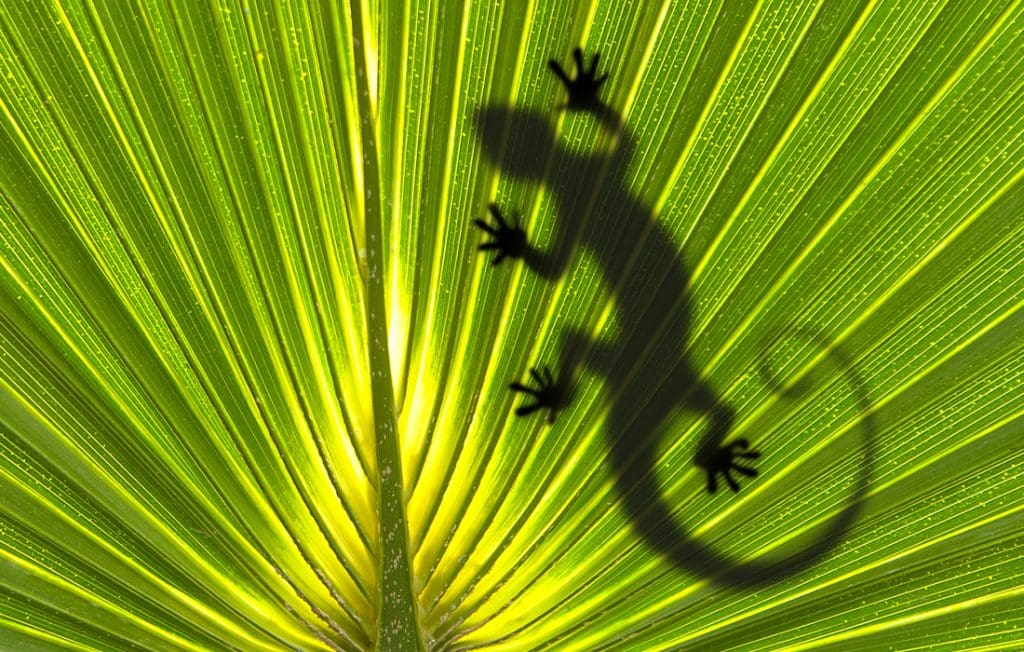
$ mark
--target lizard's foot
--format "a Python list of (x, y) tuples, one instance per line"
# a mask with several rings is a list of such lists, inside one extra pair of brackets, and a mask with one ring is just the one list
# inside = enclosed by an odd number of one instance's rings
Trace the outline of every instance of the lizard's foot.
[(576, 77), (571, 79), (557, 61), (553, 59), (549, 60), (549, 66), (562, 82), (568, 93), (567, 108), (571, 110), (581, 110), (595, 107), (599, 105), (597, 94), (600, 87), (607, 78), (607, 74), (595, 78), (597, 66), (600, 55), (596, 52), (591, 60), (589, 71), (585, 67), (582, 50), (578, 47), (573, 52), (576, 70)]
[(547, 408), (549, 411), (548, 422), (553, 423), (558, 410), (565, 406), (568, 397), (566, 389), (563, 385), (556, 383), (549, 368), (545, 366), (540, 370), (531, 367), (530, 374), (538, 386), (537, 388), (532, 388), (517, 382), (512, 382), (509, 386), (514, 392), (527, 394), (535, 399), (533, 403), (520, 405), (515, 411), (517, 416), (526, 416), (540, 409)]
[(478, 250), (496, 250), (497, 254), (491, 262), (492, 266), (498, 264), (505, 258), (524, 258), (527, 248), (526, 234), (519, 226), (518, 217), (513, 217), (515, 224), (509, 224), (495, 204), (490, 204), (488, 208), (496, 223), (492, 225), (480, 219), (475, 219), (474, 224), (491, 236), (493, 240), (478, 245)]
[(695, 463), (707, 472), (707, 488), (710, 493), (715, 493), (717, 489), (717, 483), (716, 476), (721, 474), (733, 492), (739, 491), (739, 485), (730, 472), (734, 470), (749, 477), (756, 477), (758, 473), (755, 469), (744, 466), (737, 463), (737, 458), (748, 459), (752, 460), (760, 457), (760, 453), (752, 450), (748, 451), (749, 443), (746, 439), (739, 439), (725, 446), (699, 453)]

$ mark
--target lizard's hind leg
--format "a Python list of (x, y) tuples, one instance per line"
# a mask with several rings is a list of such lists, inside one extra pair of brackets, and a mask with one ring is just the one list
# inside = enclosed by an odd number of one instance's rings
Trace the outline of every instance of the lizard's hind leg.
[(564, 379), (555, 379), (549, 367), (545, 366), (541, 368), (530, 368), (530, 374), (536, 387), (531, 387), (518, 382), (511, 382), (509, 387), (513, 392), (525, 394), (533, 398), (533, 403), (525, 403), (516, 408), (516, 416), (526, 416), (538, 410), (545, 409), (549, 411), (548, 422), (553, 423), (557, 413), (568, 401), (569, 395), (569, 388)]
[(711, 421), (710, 427), (699, 443), (694, 462), (706, 472), (707, 491), (714, 494), (717, 490), (717, 476), (722, 475), (729, 487), (736, 493), (739, 489), (739, 484), (731, 473), (735, 471), (753, 479), (759, 473), (753, 468), (739, 463), (740, 460), (753, 460), (760, 457), (760, 452), (749, 450), (749, 442), (743, 437), (723, 446), (723, 444), (735, 418), (733, 410), (722, 402), (705, 383), (700, 383), (693, 390), (687, 400), (688, 405), (696, 411), (709, 413)]
[(578, 378), (578, 372), (581, 362), (586, 362), (587, 366), (605, 372), (597, 363), (608, 364), (611, 349), (608, 345), (595, 341), (590, 335), (574, 329), (567, 329), (560, 338), (561, 363), (556, 377), (548, 367), (532, 368), (530, 372), (534, 387), (518, 382), (512, 382), (509, 386), (514, 392), (524, 394), (533, 398), (533, 403), (525, 403), (516, 408), (516, 416), (526, 416), (541, 409), (549, 409), (548, 422), (553, 423), (557, 414), (570, 400)]

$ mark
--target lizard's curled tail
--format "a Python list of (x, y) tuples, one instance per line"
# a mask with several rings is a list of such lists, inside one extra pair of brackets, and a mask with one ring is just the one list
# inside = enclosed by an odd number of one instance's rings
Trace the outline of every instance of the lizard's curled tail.
[[(657, 459), (656, 446), (631, 446), (625, 437), (612, 447), (611, 456), (618, 488), (633, 526), (645, 541), (679, 568), (702, 575), (719, 584), (747, 588), (763, 586), (807, 570), (821, 561), (840, 543), (855, 523), (864, 506), (876, 457), (876, 426), (866, 386), (849, 357), (821, 334), (806, 328), (792, 330), (786, 335), (818, 348), (840, 368), (858, 410), (863, 456), (858, 467), (858, 476), (845, 504), (813, 541), (798, 552), (783, 557), (742, 560), (729, 556), (698, 540), (681, 528), (673, 515), (673, 509), (662, 494), (654, 470)], [(760, 368), (761, 375), (770, 388), (783, 397), (799, 396), (805, 390), (799, 386), (786, 389), (776, 376), (765, 356)]]

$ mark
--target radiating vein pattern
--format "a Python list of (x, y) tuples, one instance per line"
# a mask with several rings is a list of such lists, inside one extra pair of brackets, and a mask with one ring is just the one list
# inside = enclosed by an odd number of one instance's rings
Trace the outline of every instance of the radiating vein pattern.
[[(414, 256), (392, 267), (409, 339), (402, 403), (410, 527), (426, 627), (439, 647), (523, 649), (816, 648), (816, 641), (863, 649), (908, 640), (920, 645), (957, 639), (954, 629), (1001, 613), (966, 648), (1012, 640), (1021, 620), (1007, 617), (1021, 567), (1010, 547), (1021, 494), (1013, 442), (1021, 430), (1022, 174), (1020, 32), (1020, 3), (722, 3), (653, 3), (627, 9), (616, 3), (520, 3), (501, 11), (472, 4), (404, 15), (407, 51), (433, 51), (429, 63), (406, 58), (402, 118), (382, 127), (403, 145), (392, 165), (406, 172), (399, 214), (427, 221), (423, 228), (393, 226), (396, 249)], [(782, 557), (800, 549), (842, 511), (858, 474), (864, 424), (875, 424), (876, 463), (857, 523), (816, 568), (753, 593), (669, 565), (631, 529), (608, 465), (608, 439), (631, 434), (605, 432), (616, 389), (586, 375), (554, 425), (513, 415), (516, 400), (506, 386), (536, 365), (559, 363), (560, 332), (569, 327), (615, 338), (617, 298), (579, 248), (566, 276), (552, 283), (513, 263), (489, 267), (470, 224), (492, 201), (521, 216), (527, 234), (542, 246), (564, 230), (582, 230), (603, 208), (601, 187), (612, 182), (536, 161), (542, 181), (519, 181), (484, 156), (474, 116), (479, 107), (496, 105), (547, 112), (563, 146), (586, 152), (609, 146), (593, 118), (558, 112), (562, 90), (544, 62), (565, 58), (575, 45), (600, 54), (610, 76), (603, 100), (621, 113), (638, 146), (628, 170), (631, 189), (676, 237), (681, 258), (692, 273), (690, 360), (738, 413), (735, 431), (765, 452), (758, 477), (738, 494), (705, 495), (691, 458), (708, 415), (681, 413), (664, 425), (655, 473), (677, 521), (702, 542), (742, 559)], [(867, 411), (853, 397), (832, 355), (797, 339), (766, 352), (766, 342), (798, 326), (820, 331), (857, 371), (871, 396)], [(542, 178), (577, 177), (584, 213), (567, 224)], [(642, 241), (621, 243), (625, 274), (655, 291), (666, 270), (648, 267)], [(766, 353), (782, 378), (808, 388), (798, 399), (781, 398), (756, 372)], [(642, 358), (620, 361), (630, 382), (658, 384), (657, 366)], [(504, 137), (509, 158), (532, 138), (508, 123)], [(981, 563), (956, 558), (968, 539)], [(440, 187), (422, 181), (444, 172)]]
[[(352, 175), (348, 85), (324, 80), (345, 78), (339, 20), (329, 14), (225, 7), (38, 3), (4, 10), (2, 24), (3, 198), (3, 457), (4, 590), (20, 597), (4, 602), (3, 620), (14, 637), (41, 629), (70, 642), (94, 630), (100, 644), (275, 649), (281, 646), (363, 648), (374, 640), (376, 527), (372, 422), (368, 413), (360, 230)], [(30, 605), (46, 616), (45, 626), (23, 607)]]
[[(315, 2), (39, 0), (0, 7), (0, 649), (605, 650), (1013, 649), (1024, 638), (1024, 219), (1024, 1), (765, 1), (459, 0)], [(559, 367), (574, 342), (613, 372), (584, 365), (553, 424), (540, 412), (520, 417), (510, 383), (527, 381), (530, 368)], [(750, 441), (758, 474), (710, 494), (694, 454), (725, 405), (734, 416), (726, 437)], [(563, 243), (565, 273), (543, 275), (515, 257), (492, 266), (475, 223), (493, 203), (541, 250)], [(574, 47), (599, 56), (600, 98), (619, 130), (593, 112), (565, 110), (566, 93), (547, 61), (571, 62)], [(641, 439), (661, 394), (681, 375), (692, 379), (672, 414)], [(740, 571), (782, 564), (818, 549), (799, 570), (741, 579)], [(628, 448), (652, 464), (626, 476), (615, 460)], [(646, 516), (634, 507), (649, 486), (661, 496)], [(614, 242), (614, 261), (592, 255), (594, 242)], [(704, 567), (666, 549), (733, 563)], [(701, 385), (721, 404), (683, 400)], [(654, 252), (665, 241), (679, 254), (672, 267)]]

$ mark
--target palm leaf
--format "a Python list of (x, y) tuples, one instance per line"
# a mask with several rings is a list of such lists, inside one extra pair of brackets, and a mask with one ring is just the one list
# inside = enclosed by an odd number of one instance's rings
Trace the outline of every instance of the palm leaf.
[[(1018, 2), (599, 2), (109, 3), (84, 1), (11, 4), (0, 11), (0, 641), (2, 649), (788, 649), (1002, 649), (1021, 644), (1022, 597), (1024, 293), (1022, 4)], [(565, 273), (548, 279), (513, 259), (494, 266), (476, 249), (488, 236), (472, 226), (493, 201), (539, 248), (562, 240), (571, 256)], [(762, 455), (740, 491), (709, 494), (693, 456), (729, 409), (728, 442), (745, 437)], [(530, 383), (530, 367), (558, 367), (570, 350), (586, 361), (553, 425), (540, 412), (518, 418), (509, 382)], [(601, 99), (621, 130), (585, 111), (560, 111), (567, 98), (547, 60), (569, 64), (573, 47), (600, 53)]]

